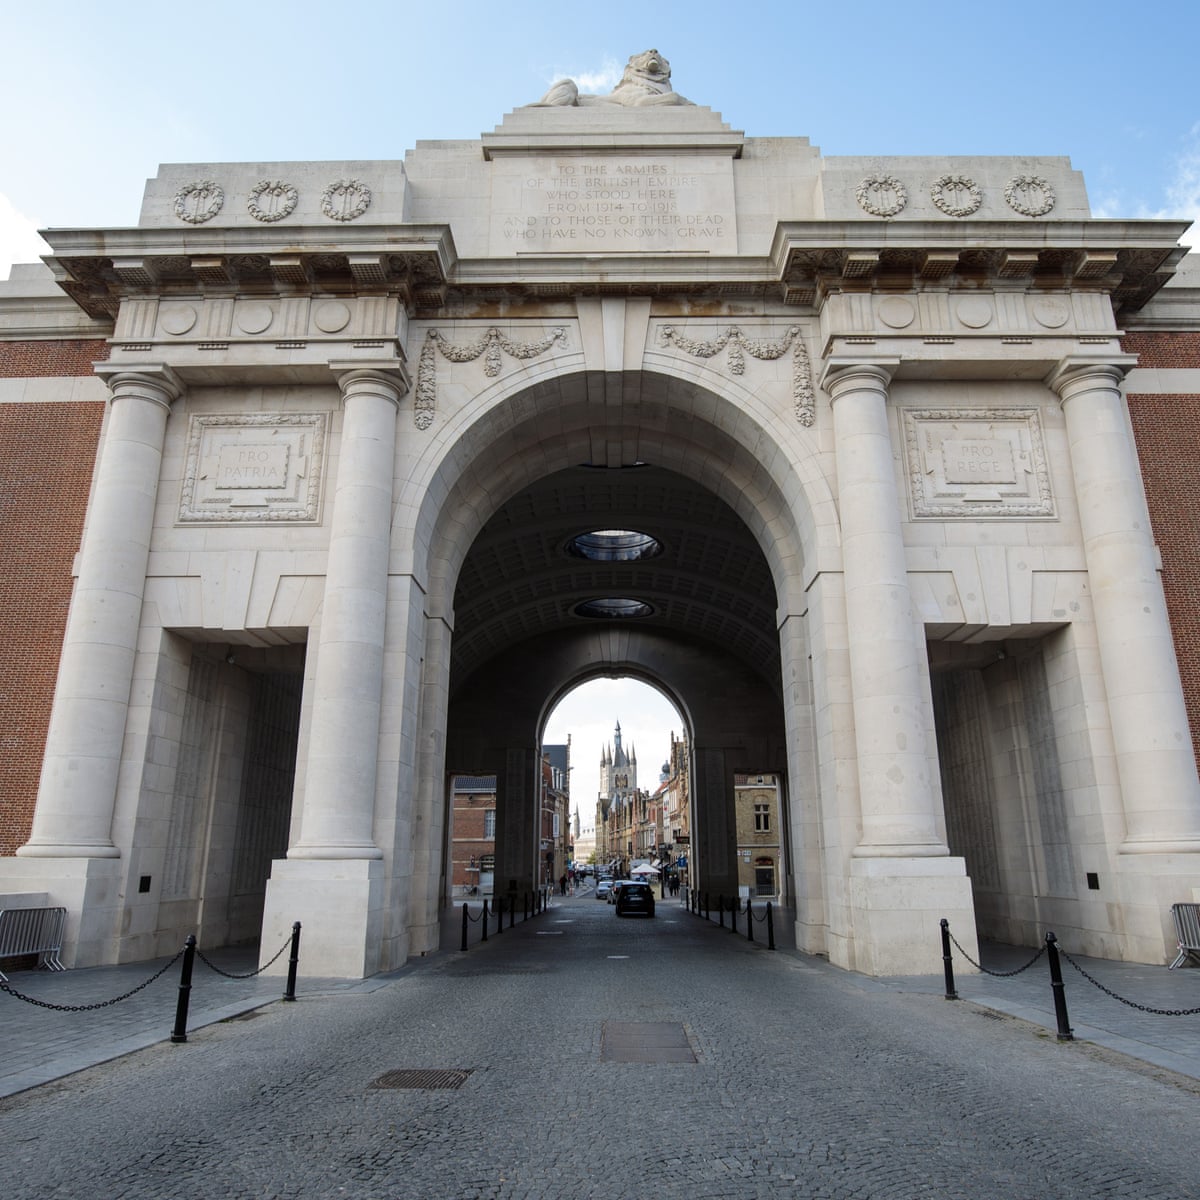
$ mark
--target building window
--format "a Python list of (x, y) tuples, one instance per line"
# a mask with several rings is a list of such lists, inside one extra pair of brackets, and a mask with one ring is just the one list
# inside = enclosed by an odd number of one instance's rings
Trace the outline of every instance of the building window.
[(769, 832), (770, 828), (770, 806), (766, 803), (756, 803), (754, 806), (754, 828), (756, 832)]
[(486, 839), (495, 839), (496, 833), (496, 809), (484, 810), (484, 822), (483, 837)]

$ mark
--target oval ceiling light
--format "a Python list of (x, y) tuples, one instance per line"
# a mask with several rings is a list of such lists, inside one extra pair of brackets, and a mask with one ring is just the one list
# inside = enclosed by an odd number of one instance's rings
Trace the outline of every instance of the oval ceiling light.
[(606, 529), (592, 531), (576, 535), (567, 542), (566, 551), (570, 555), (596, 562), (630, 562), (655, 557), (663, 552), (662, 544), (653, 536), (633, 530)]
[(651, 605), (639, 600), (626, 598), (598, 598), (578, 603), (574, 609), (575, 615), (593, 619), (625, 619), (651, 616), (654, 610)]

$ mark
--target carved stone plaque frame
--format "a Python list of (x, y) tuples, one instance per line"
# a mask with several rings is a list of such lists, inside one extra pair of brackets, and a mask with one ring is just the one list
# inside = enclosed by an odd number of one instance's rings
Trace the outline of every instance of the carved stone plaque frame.
[(1052, 518), (1056, 515), (1038, 410), (1032, 409), (902, 409), (901, 414), (912, 518)]
[(193, 415), (189, 424), (186, 464), (178, 519), (180, 523), (316, 523), (320, 517), (327, 421), (327, 414), (252, 413), (248, 414)]

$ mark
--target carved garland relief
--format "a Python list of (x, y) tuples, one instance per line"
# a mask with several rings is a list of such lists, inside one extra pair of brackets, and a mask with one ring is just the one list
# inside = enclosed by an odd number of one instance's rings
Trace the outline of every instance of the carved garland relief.
[(298, 202), (299, 194), (297, 189), (292, 185), (279, 180), (262, 180), (251, 189), (247, 203), (247, 209), (251, 216), (262, 222), (271, 223), (284, 219), (293, 212)]
[(744, 375), (746, 353), (757, 360), (776, 361), (792, 347), (792, 390), (795, 416), (801, 425), (811, 428), (815, 419), (815, 395), (812, 380), (811, 364), (799, 326), (789, 327), (780, 339), (748, 339), (738, 326), (732, 326), (711, 340), (700, 341), (686, 337), (673, 326), (667, 325), (660, 330), (660, 340), (663, 345), (671, 345), (695, 358), (708, 359), (728, 350), (726, 361), (732, 375)]
[[(930, 197), (934, 205), (947, 216), (961, 218), (973, 215), (982, 205), (984, 193), (976, 181), (964, 175), (948, 174), (937, 179), (930, 187)], [(907, 189), (899, 179), (890, 175), (874, 175), (863, 178), (855, 189), (855, 197), (860, 207), (868, 214), (886, 219), (897, 215), (906, 207), (908, 199)], [(1014, 212), (1031, 217), (1044, 216), (1054, 208), (1057, 198), (1053, 188), (1042, 176), (1018, 175), (1008, 180), (1003, 192), (1005, 201)]]
[(903, 210), (907, 203), (908, 196), (905, 187), (896, 177), (889, 175), (880, 175), (864, 178), (857, 187), (855, 194), (860, 207), (869, 214), (883, 218), (888, 218), (896, 215)]
[(176, 216), (186, 222), (196, 224), (203, 223), (211, 219), (219, 213), (224, 203), (224, 191), (216, 182), (206, 180), (192, 183), (178, 190), (175, 196), (173, 205)]
[(419, 359), (416, 392), (414, 403), (414, 422), (419, 429), (427, 429), (431, 426), (436, 409), (436, 353), (452, 363), (469, 363), (483, 356), (485, 376), (492, 379), (500, 375), (504, 354), (519, 360), (530, 360), (546, 352), (557, 342), (566, 347), (567, 333), (565, 327), (554, 327), (544, 338), (531, 342), (516, 342), (504, 335), (498, 328), (490, 327), (476, 341), (462, 345), (451, 344), (435, 329), (429, 329)]
[(1055, 517), (1055, 510), (1038, 410), (1034, 409), (903, 409), (902, 420), (913, 518)]
[[(250, 190), (246, 205), (248, 213), (259, 222), (272, 223), (287, 219), (295, 210), (299, 201), (299, 190), (293, 185), (281, 180), (261, 180)], [(322, 214), (328, 219), (345, 223), (355, 220), (364, 214), (372, 203), (371, 189), (361, 181), (353, 179), (339, 179), (328, 184), (321, 194), (320, 207)], [(209, 221), (221, 211), (226, 196), (223, 187), (210, 179), (189, 183), (177, 191), (172, 204), (176, 218), (189, 223), (200, 224)]]

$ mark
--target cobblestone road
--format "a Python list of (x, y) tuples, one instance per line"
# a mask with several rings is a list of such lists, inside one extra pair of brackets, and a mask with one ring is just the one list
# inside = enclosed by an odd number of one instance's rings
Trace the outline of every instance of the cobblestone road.
[[(787, 1196), (863, 1200), (1196, 1197), (1191, 1154), (1200, 1108), (1200, 1084), (1081, 1043), (1059, 1043), (1044, 1030), (963, 1002), (897, 991), (798, 956), (770, 953), (665, 903), (654, 920), (617, 919), (610, 906), (582, 897), (463, 954), (444, 953), (374, 990), (300, 997), (197, 1032), (184, 1047), (164, 1044), (0, 1101), (3, 1191), (8, 1198), (409, 1198), (758, 1198)], [(607, 1062), (617, 1023), (681, 1025), (696, 1062)], [(470, 1071), (458, 1091), (372, 1087), (385, 1072), (416, 1068)]]

